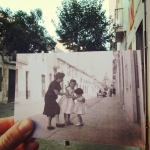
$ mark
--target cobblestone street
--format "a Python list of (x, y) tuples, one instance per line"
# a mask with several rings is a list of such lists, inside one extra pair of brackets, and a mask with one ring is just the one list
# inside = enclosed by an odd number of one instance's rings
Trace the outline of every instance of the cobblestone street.
[[(59, 149), (64, 150), (62, 149), (83, 150), (85, 149), (94, 150), (138, 150), (141, 148), (134, 147), (130, 147), (130, 145), (135, 146), (140, 146), (140, 140), (139, 135), (134, 124), (131, 124), (126, 116), (123, 111), (119, 101), (114, 98), (109, 97), (107, 98), (91, 98), (87, 103), (89, 109), (87, 114), (83, 116), (83, 120), (85, 124), (83, 127), (78, 127), (72, 126), (66, 127), (62, 129), (57, 127), (55, 130), (51, 131), (46, 130), (47, 124), (47, 117), (41, 114), (35, 116), (31, 118), (41, 123), (36, 134), (37, 136), (41, 136), (48, 139), (37, 138), (37, 140), (40, 144), (39, 150), (44, 150)], [(13, 115), (13, 104), (9, 104), (5, 105), (0, 105), (0, 117), (4, 117)], [(64, 140), (72, 141), (76, 141), (80, 140), (81, 142), (75, 142), (70, 142), (70, 146), (65, 146)], [(75, 123), (77, 122), (77, 118), (74, 114), (71, 117), (72, 122)], [(63, 123), (63, 114), (60, 115), (60, 119)], [(121, 145), (119, 146), (111, 146), (112, 144)], [(53, 124), (55, 127), (55, 119), (53, 119)], [(94, 142), (100, 144), (91, 144)], [(127, 145), (129, 146), (122, 146)], [(86, 143), (80, 143), (82, 142)]]

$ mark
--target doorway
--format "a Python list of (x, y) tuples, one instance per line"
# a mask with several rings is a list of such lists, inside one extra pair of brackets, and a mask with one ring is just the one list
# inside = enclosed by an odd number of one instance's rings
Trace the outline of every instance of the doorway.
[(138, 66), (137, 55), (136, 50), (133, 54), (134, 58), (134, 62), (135, 72), (135, 82), (136, 96), (136, 104), (137, 108), (136, 106), (137, 112), (137, 124), (138, 122), (140, 126), (141, 123), (141, 118), (140, 114), (141, 116), (140, 109), (140, 101), (139, 88), (140, 88), (139, 85), (139, 77)]
[(15, 98), (15, 70), (9, 69), (9, 76), (8, 89), (8, 102), (14, 102)]
[(142, 64), (144, 62), (143, 57), (143, 49), (144, 51), (143, 44), (143, 22), (141, 22), (136, 32), (136, 50), (141, 50), (141, 54)]
[[(141, 52), (141, 58), (142, 72), (142, 80), (143, 88), (143, 92), (144, 94), (146, 90), (145, 87), (145, 82), (144, 84), (145, 78), (145, 72), (144, 74), (145, 70), (144, 55), (144, 44), (143, 40), (144, 42), (143, 33), (143, 22), (142, 20), (136, 32), (136, 50), (140, 50)], [(145, 113), (145, 103), (144, 98), (145, 100), (145, 94), (143, 98), (144, 111)]]

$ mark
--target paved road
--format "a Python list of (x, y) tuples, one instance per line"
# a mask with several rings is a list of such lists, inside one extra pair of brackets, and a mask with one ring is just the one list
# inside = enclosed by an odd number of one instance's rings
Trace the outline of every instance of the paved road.
[[(118, 117), (118, 111), (120, 111), (121, 107), (119, 105), (115, 105), (120, 102), (115, 100), (105, 99), (100, 98), (100, 99), (95, 98), (97, 99), (93, 99), (93, 101), (89, 101), (89, 104), (95, 104), (95, 106), (93, 105), (89, 110), (88, 114), (83, 117), (84, 118), (85, 126), (81, 128), (76, 128), (73, 126), (62, 130), (63, 134), (64, 134), (63, 138), (64, 138), (66, 133), (67, 134), (70, 132), (68, 131), (73, 132), (77, 131), (75, 135), (81, 135), (78, 137), (82, 138), (82, 135), (80, 131), (85, 132), (86, 132), (86, 138), (88, 134), (88, 136), (87, 141), (89, 139), (89, 135), (92, 136), (95, 134), (95, 139), (94, 137), (95, 142), (100, 141), (100, 139), (103, 143), (107, 142), (101, 139), (106, 139), (103, 137), (107, 137), (109, 140), (113, 137), (115, 142), (118, 139), (126, 141), (125, 143), (123, 142), (122, 141), (123, 145), (131, 145), (127, 142), (132, 139), (136, 144), (136, 140), (139, 142), (137, 138), (135, 140), (137, 133), (133, 131), (130, 131), (133, 129), (132, 124), (128, 124), (128, 125), (129, 126), (124, 128), (124, 125), (122, 126), (123, 123), (128, 121), (124, 115), (125, 120), (122, 122), (120, 121), (118, 125), (116, 121), (117, 117), (111, 115), (115, 114), (115, 116), (116, 112)], [(65, 146), (64, 141), (60, 140), (53, 140), (47, 139), (47, 140), (39, 138), (36, 140), (40, 143), (40, 147), (39, 150), (90, 150), (139, 150), (141, 149), (137, 147), (123, 146), (117, 146), (101, 144), (92, 144), (90, 140), (90, 143), (76, 142), (70, 142), (70, 146)], [(12, 104), (9, 104), (5, 105), (0, 105), (0, 118), (14, 115), (14, 105)], [(45, 116), (41, 115), (43, 119), (44, 120), (39, 120), (42, 122), (43, 121), (45, 127), (46, 127), (47, 119)], [(89, 132), (92, 129), (91, 126), (93, 127), (93, 134), (90, 135)], [(104, 112), (103, 106), (108, 106), (107, 110), (105, 111)], [(99, 123), (98, 124), (95, 122), (97, 117), (98, 116)], [(72, 116), (73, 122), (77, 122), (74, 118), (76, 117)], [(114, 125), (113, 126), (113, 128), (110, 128), (109, 124)], [(114, 131), (118, 132), (118, 134), (114, 135), (113, 132), (116, 132)], [(111, 112), (113, 111), (113, 114), (108, 113), (106, 112), (108, 111)], [(119, 118), (123, 118), (121, 114), (124, 113), (121, 111), (122, 112), (119, 116), (121, 116)], [(101, 130), (97, 131), (97, 127), (98, 128), (101, 127)], [(101, 113), (100, 117), (97, 112), (101, 112)], [(106, 118), (109, 118), (109, 123), (106, 120)], [(111, 107), (113, 108), (113, 110), (109, 111)], [(121, 137), (124, 132), (124, 136), (123, 138)], [(121, 126), (116, 130), (117, 126)], [(120, 129), (127, 130), (125, 132)], [(52, 137), (56, 136), (54, 133)], [(108, 103), (111, 101), (111, 104), (110, 104)], [(110, 107), (110, 106), (112, 103), (113, 105)], [(114, 108), (115, 109), (115, 113), (114, 113)], [(115, 119), (115, 121), (112, 120)], [(94, 108), (96, 107), (97, 109)]]
[[(59, 140), (77, 141), (86, 142), (105, 144), (136, 146), (138, 146), (141, 144), (140, 137), (140, 131), (135, 130), (135, 124), (130, 123), (130, 122), (124, 113), (121, 106), (119, 101), (114, 98), (116, 97), (109, 97), (105, 98), (92, 98), (87, 101), (88, 108), (88, 113), (85, 115), (83, 115), (83, 120), (85, 124), (83, 127), (76, 127), (75, 125), (66, 127), (64, 128), (56, 128), (55, 130), (51, 131), (47, 131), (46, 126), (47, 128), (47, 117), (42, 114), (37, 115), (30, 118), (32, 119), (40, 123), (41, 124), (37, 124), (38, 132), (35, 133), (35, 136), (44, 138)], [(77, 123), (77, 119), (76, 115), (71, 115), (71, 119), (74, 124)], [(61, 114), (60, 117), (61, 122), (63, 122), (63, 114)], [(53, 119), (53, 126), (55, 126), (55, 119)]]

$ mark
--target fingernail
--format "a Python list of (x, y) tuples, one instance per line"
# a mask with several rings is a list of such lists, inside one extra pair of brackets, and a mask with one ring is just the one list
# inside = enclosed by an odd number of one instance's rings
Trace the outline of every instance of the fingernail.
[(19, 128), (19, 129), (22, 134), (26, 134), (27, 132), (32, 131), (33, 128), (27, 119), (25, 119), (20, 123)]

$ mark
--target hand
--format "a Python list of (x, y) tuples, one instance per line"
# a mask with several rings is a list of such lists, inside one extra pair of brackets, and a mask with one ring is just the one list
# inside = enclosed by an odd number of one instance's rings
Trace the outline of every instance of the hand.
[(74, 101), (77, 97), (76, 96), (72, 96), (72, 98)]
[(82, 103), (85, 103), (85, 98), (83, 98), (82, 101)]
[(0, 150), (15, 150), (37, 150), (39, 146), (39, 144), (35, 141), (34, 140), (36, 139), (29, 137), (34, 128), (34, 125), (32, 121), (28, 119), (24, 119), (20, 121), (18, 121), (15, 125), (14, 122), (14, 117), (10, 117), (6, 118), (1, 118), (0, 121)]

